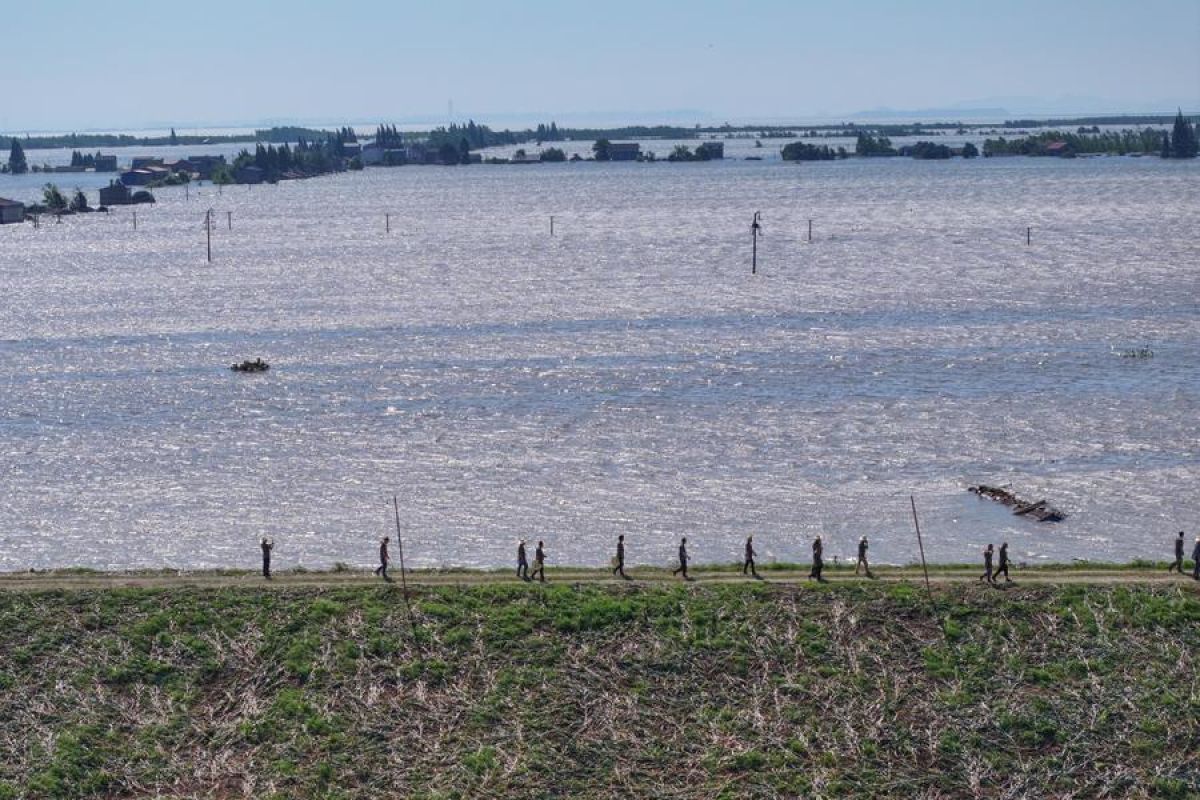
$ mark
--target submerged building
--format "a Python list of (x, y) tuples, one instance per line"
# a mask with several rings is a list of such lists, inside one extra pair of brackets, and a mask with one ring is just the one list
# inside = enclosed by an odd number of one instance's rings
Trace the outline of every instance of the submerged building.
[(0, 224), (4, 224), (19, 223), (24, 221), (24, 217), (25, 207), (23, 203), (4, 198), (0, 198)]

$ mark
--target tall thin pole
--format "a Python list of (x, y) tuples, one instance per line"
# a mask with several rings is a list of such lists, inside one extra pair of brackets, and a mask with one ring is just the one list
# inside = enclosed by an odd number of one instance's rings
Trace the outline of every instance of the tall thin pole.
[(133, 228), (136, 232), (137, 226), (137, 224), (136, 211), (133, 211), (132, 214)]
[(752, 234), (752, 274), (756, 274), (757, 260), (757, 239), (761, 226), (759, 221), (761, 212), (755, 212), (751, 226)]
[(393, 501), (397, 534), (397, 544), (400, 561), (402, 589), (404, 595), (408, 618), (414, 641), (419, 644), (415, 622), (412, 613), (412, 609), (406, 580), (401, 529), (398, 508), (398, 498), (394, 493)]
[(227, 210), (227, 220), (228, 230), (232, 230), (232, 212)]
[(550, 217), (550, 236), (554, 237), (554, 217), (552, 214)]
[(1031, 227), (1027, 227), (1027, 245), (1028, 247), (1031, 243)]
[(207, 259), (208, 263), (212, 263), (211, 250), (212, 213), (211, 207), (206, 213), (205, 223), (207, 251)]
[(385, 214), (385, 232), (390, 234), (390, 214)]
[(910, 501), (914, 523), (916, 531), (927, 594), (931, 608), (933, 607), (933, 601), (926, 561), (923, 548), (923, 543), (918, 520), (917, 513), (915, 506), (915, 499), (910, 494)]

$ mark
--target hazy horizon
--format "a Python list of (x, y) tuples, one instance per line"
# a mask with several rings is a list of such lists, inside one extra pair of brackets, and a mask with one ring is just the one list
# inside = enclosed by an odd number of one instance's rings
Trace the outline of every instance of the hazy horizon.
[(631, 126), (678, 126), (730, 124), (734, 126), (817, 126), (842, 122), (890, 124), (959, 122), (984, 125), (999, 124), (1014, 118), (1042, 119), (1060, 117), (1174, 115), (1179, 107), (1191, 119), (1200, 115), (1200, 109), (1187, 106), (1127, 108), (1104, 108), (1080, 109), (1070, 106), (1001, 108), (958, 104), (942, 108), (918, 109), (867, 109), (829, 117), (762, 115), (742, 118), (722, 115), (700, 110), (669, 110), (635, 113), (616, 111), (577, 112), (558, 114), (550, 112), (500, 112), (489, 114), (456, 111), (453, 119), (433, 114), (399, 116), (371, 115), (350, 119), (320, 116), (227, 120), (148, 120), (139, 125), (64, 126), (53, 128), (0, 129), (0, 136), (44, 136), (76, 134), (125, 134), (164, 135), (173, 128), (180, 135), (215, 135), (281, 126), (295, 126), (318, 128), (354, 127), (361, 133), (381, 124), (395, 124), (401, 130), (424, 131), (449, 122), (466, 123), (469, 119), (496, 129), (522, 130), (553, 121), (563, 128), (613, 128)]
[(1200, 108), (1200, 5), (1190, 0), (1148, 0), (1132, 15), (1126, 5), (1106, 0), (1077, 7), (1012, 0), (1001, 14), (942, 0), (897, 8), (880, 0), (863, 0), (850, 15), (838, 9), (764, 0), (748, 11), (705, 0), (680, 6), (615, 0), (599, 10), (534, 0), (518, 10), (465, 1), (451, 9), (409, 8), (365, 0), (336, 14), (317, 2), (253, 5), (215, 0), (201, 12), (134, 1), (100, 13), (82, 0), (66, 0), (51, 7), (19, 4), (5, 13), (7, 61), (18, 66), (0, 77), (0, 132), (27, 132), (259, 126), (273, 122), (336, 124), (387, 121), (438, 124), (470, 117), (504, 126), (554, 119), (642, 123), (801, 122), (895, 113), (1003, 110), (1008, 116), (1160, 112)]

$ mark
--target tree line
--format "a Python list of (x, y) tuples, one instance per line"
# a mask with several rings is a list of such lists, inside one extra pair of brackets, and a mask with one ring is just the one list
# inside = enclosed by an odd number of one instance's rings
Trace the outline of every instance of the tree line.
[[(1101, 154), (1123, 155), (1130, 154), (1157, 154), (1164, 158), (1186, 159), (1197, 157), (1197, 127), (1184, 118), (1181, 111), (1176, 118), (1171, 132), (1148, 128), (1098, 132), (1076, 132), (1048, 131), (1010, 140), (1003, 137), (984, 140), (983, 156), (1023, 155), (1027, 156)], [(1058, 143), (1064, 145), (1051, 150), (1047, 148)]]
[(301, 178), (324, 174), (342, 169), (345, 157), (348, 129), (344, 128), (333, 134), (326, 134), (322, 140), (313, 142), (301, 137), (293, 148), (285, 142), (279, 145), (256, 143), (254, 153), (244, 148), (228, 167), (219, 167), (214, 170), (212, 179), (214, 183), (234, 183), (240, 169), (252, 166), (262, 170), (264, 181), (274, 182), (285, 176)]
[(327, 130), (293, 126), (282, 126), (256, 130), (252, 133), (176, 135), (173, 128), (166, 136), (135, 136), (127, 134), (72, 134), (26, 136), (19, 139), (25, 149), (54, 149), (63, 148), (80, 149), (148, 146), (231, 144), (256, 142), (275, 143), (294, 142), (301, 138), (312, 140), (327, 136)]

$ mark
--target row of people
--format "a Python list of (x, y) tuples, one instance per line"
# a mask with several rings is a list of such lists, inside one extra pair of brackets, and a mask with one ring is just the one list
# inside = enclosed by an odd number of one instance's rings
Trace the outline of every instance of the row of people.
[[(524, 580), (545, 582), (545, 548), (542, 539), (537, 542), (531, 572), (526, 547), (526, 540), (520, 539), (517, 551), (517, 578)], [(1008, 543), (1003, 541), (998, 552), (999, 560), (993, 570), (995, 550), (990, 542), (983, 552), (984, 572), (978, 579), (994, 585), (1001, 574), (1008, 583), (1012, 582), (1009, 573)], [(812, 542), (812, 565), (808, 578), (825, 583), (822, 538), (819, 534)], [(868, 559), (869, 540), (862, 535), (857, 547), (856, 576), (862, 571), (867, 578), (874, 578)], [(742, 574), (760, 578), (756, 569), (756, 554), (752, 534), (745, 541)], [(387, 572), (390, 561), (389, 549), (390, 537), (381, 538), (379, 549), (379, 565), (373, 572), (388, 582), (392, 581)], [(627, 580), (633, 580), (625, 571), (625, 537), (622, 533), (617, 540), (615, 563), (611, 573)], [(684, 581), (694, 580), (688, 575), (689, 556), (686, 537), (682, 537), (678, 550), (678, 566), (671, 575), (681, 575)], [(1184, 551), (1184, 532), (1180, 531), (1174, 543), (1174, 560), (1167, 570), (1183, 573)], [(263, 577), (269, 579), (274, 540), (263, 537), (261, 541)], [(1200, 537), (1196, 537), (1192, 553), (1193, 568), (1192, 578), (1200, 582)]]
[[(525, 540), (520, 539), (517, 550), (517, 578), (531, 582), (534, 575), (543, 583), (545, 579), (544, 567), (545, 563), (544, 541), (539, 540), (535, 551), (533, 573), (530, 573)], [(819, 534), (812, 544), (813, 560), (809, 578), (823, 583), (823, 543)], [(751, 534), (745, 541), (742, 574), (761, 579), (756, 569), (756, 552)], [(612, 575), (628, 580), (633, 580), (625, 571), (625, 536), (621, 533), (618, 537)], [(672, 572), (673, 576), (680, 575), (685, 582), (693, 580), (688, 574), (689, 557), (686, 537), (681, 537), (678, 553), (678, 565)], [(863, 569), (867, 578), (875, 578), (869, 567), (868, 556), (869, 543), (867, 537), (862, 536), (858, 545), (858, 557), (855, 569), (856, 576)]]

